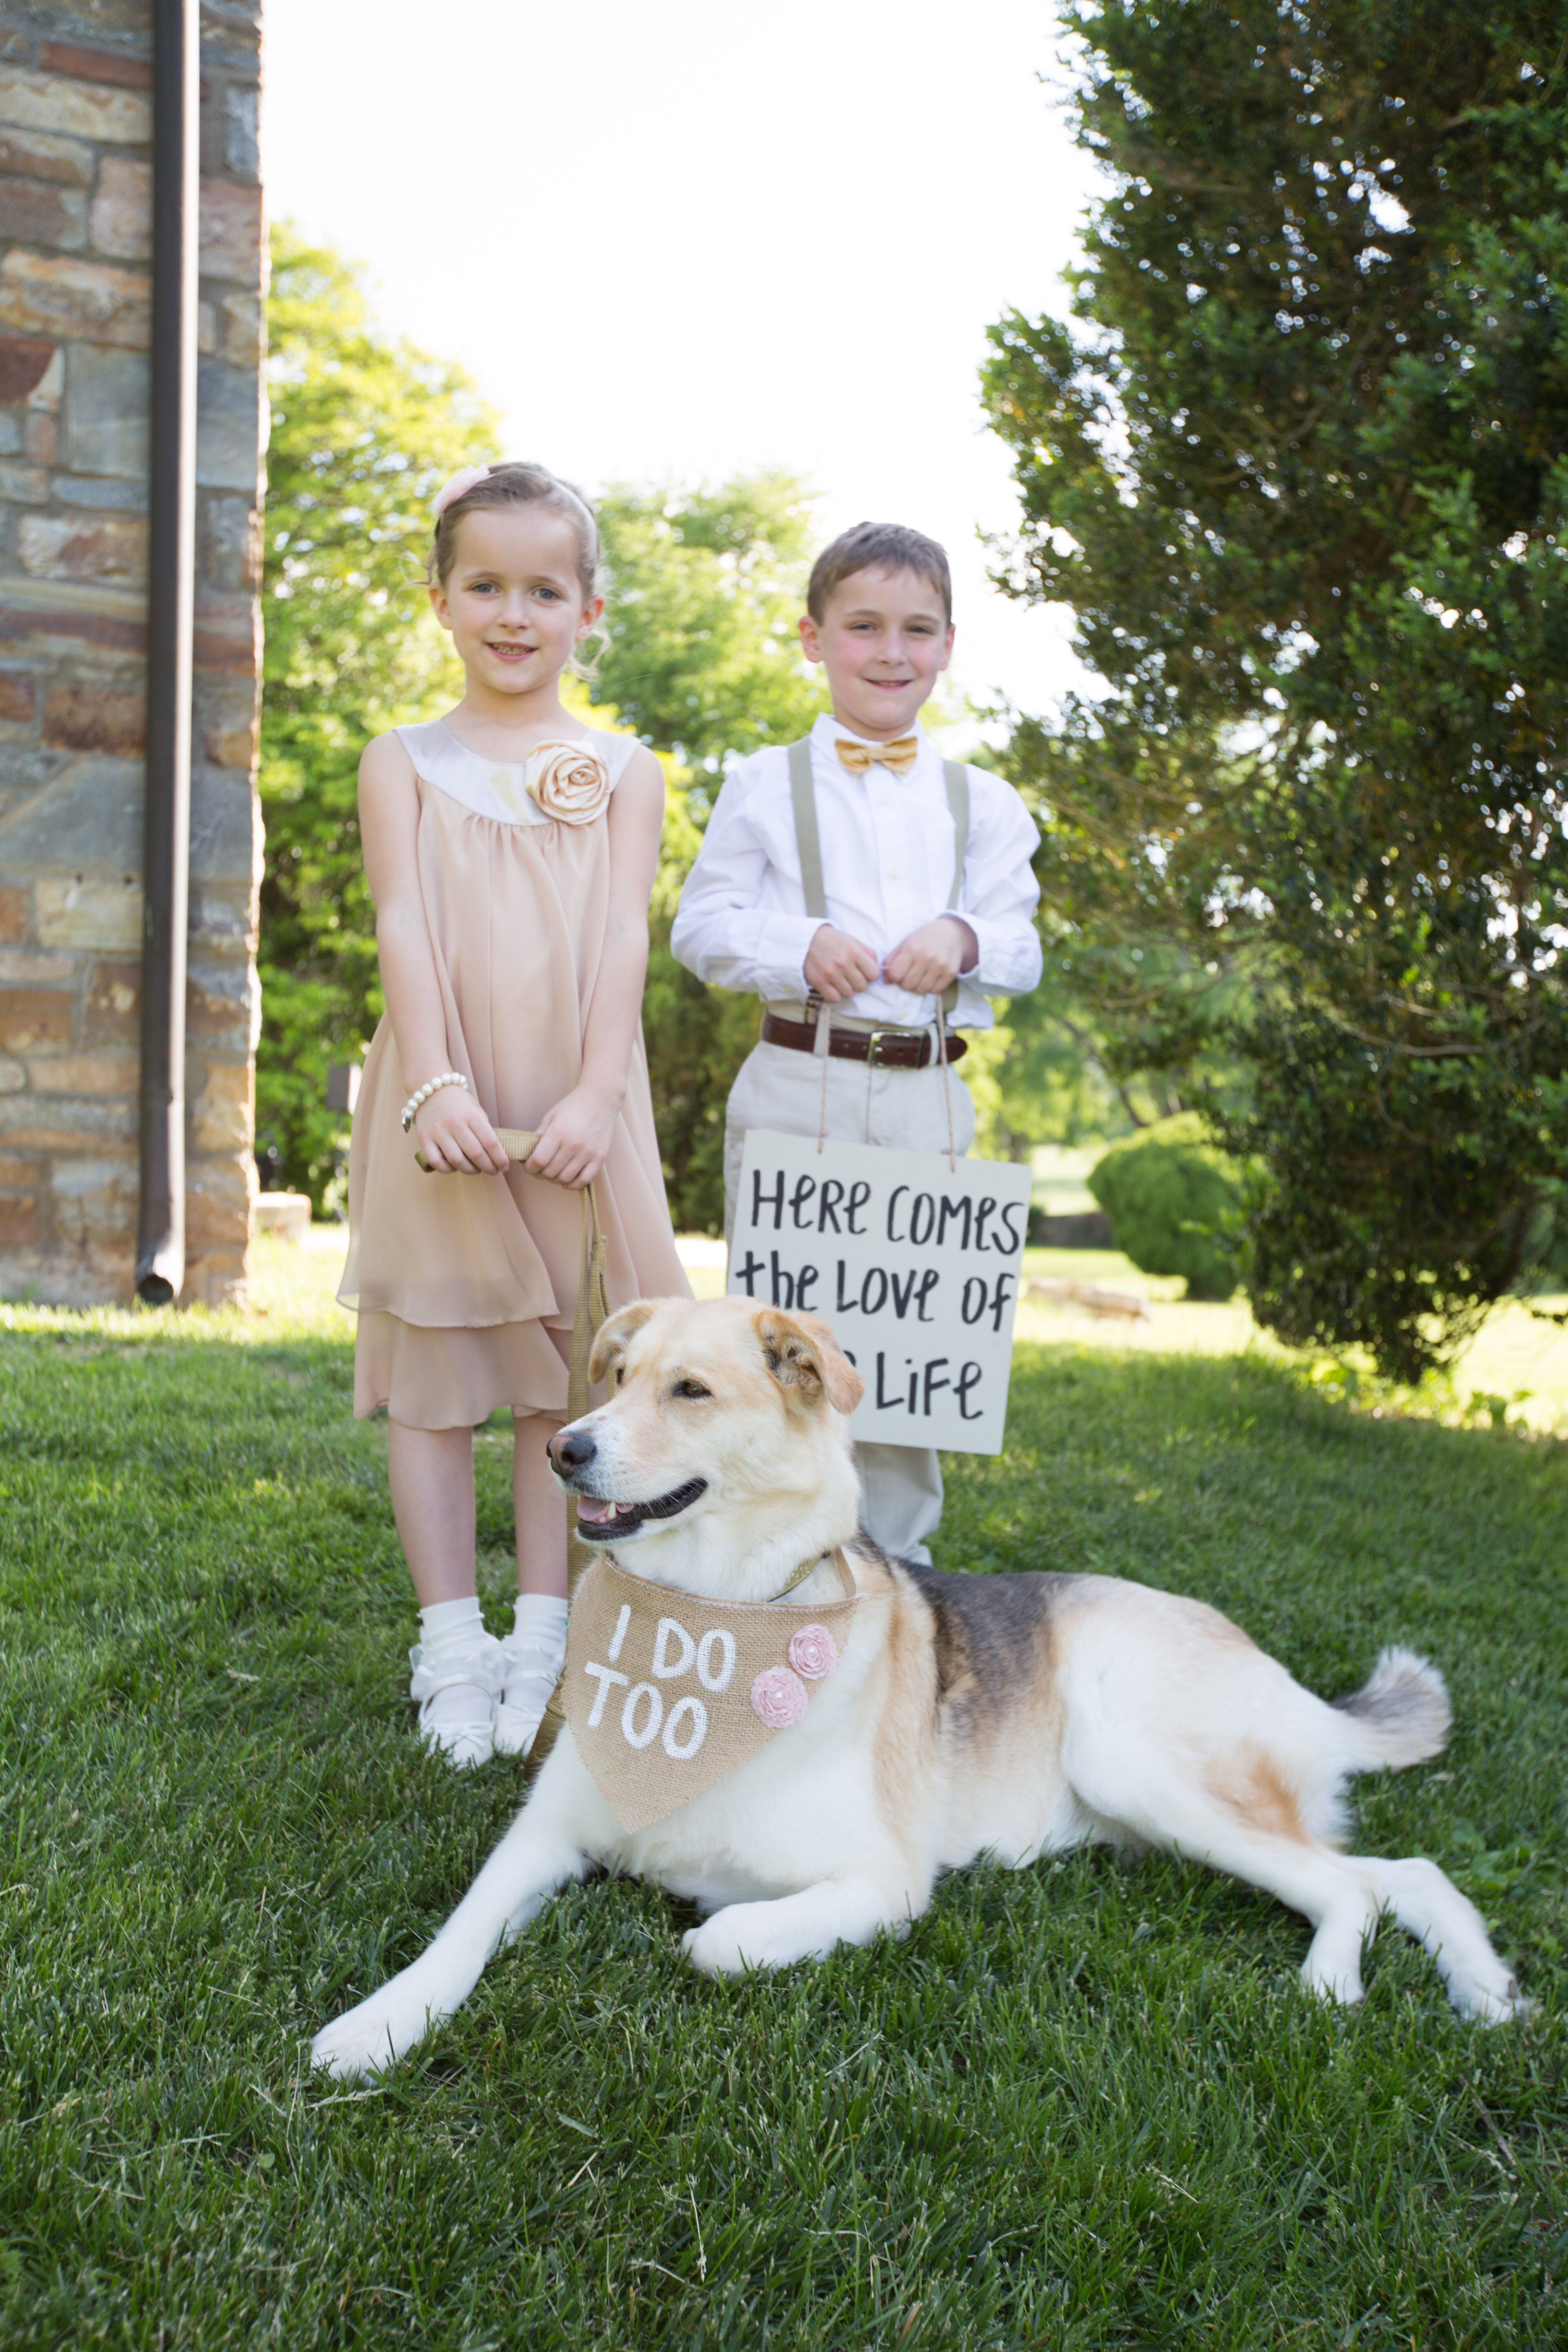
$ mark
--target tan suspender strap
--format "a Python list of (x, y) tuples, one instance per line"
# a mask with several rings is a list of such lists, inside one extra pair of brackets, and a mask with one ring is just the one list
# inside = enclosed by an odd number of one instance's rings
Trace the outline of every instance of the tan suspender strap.
[(809, 739), (803, 739), (788, 746), (788, 761), (795, 826), (806, 913), (821, 922), (827, 919), (819, 832), (811, 765)]
[[(790, 744), (787, 754), (794, 818), (806, 912), (820, 921), (827, 919), (820, 840), (810, 759), (810, 738)], [(970, 826), (970, 792), (967, 770), (962, 762), (943, 761), (943, 775), (947, 799), (954, 827), (954, 867), (946, 908), (956, 911), (961, 897)]]
[[(787, 754), (793, 811), (805, 912), (820, 922), (827, 919), (821, 847), (811, 763), (810, 738), (790, 744)], [(967, 770), (962, 762), (943, 761), (943, 774), (946, 794), (954, 829), (954, 867), (946, 909), (955, 912), (960, 903), (970, 827), (970, 790)], [(958, 985), (955, 980), (941, 999), (944, 1012), (950, 1014), (957, 1003)]]
[(966, 767), (960, 762), (943, 761), (943, 774), (947, 798), (954, 826), (954, 866), (952, 882), (947, 903), (947, 911), (957, 911), (961, 897), (970, 826), (970, 790)]
[[(970, 791), (966, 767), (960, 762), (943, 761), (943, 774), (947, 796), (954, 827), (954, 871), (947, 906), (948, 911), (956, 911), (961, 897), (970, 824)], [(943, 1015), (951, 1015), (958, 1003), (959, 986), (955, 978), (940, 999)]]

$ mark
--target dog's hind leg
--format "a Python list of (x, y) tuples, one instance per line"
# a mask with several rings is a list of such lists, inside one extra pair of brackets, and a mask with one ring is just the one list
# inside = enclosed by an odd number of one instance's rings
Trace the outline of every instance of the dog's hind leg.
[(1442, 1975), (1452, 2004), (1459, 2015), (1492, 2024), (1523, 2017), (1530, 2012), (1511, 1973), (1491, 1946), (1481, 1915), (1433, 1862), (1421, 1858), (1386, 1860), (1358, 1856), (1355, 1865), (1368, 1874), (1400, 1927), (1423, 1945)]
[(737, 1975), (748, 1969), (781, 1967), (806, 1958), (824, 1958), (840, 1943), (865, 1945), (880, 1930), (902, 1926), (923, 1905), (904, 1897), (892, 1901), (887, 1889), (866, 1879), (831, 1879), (819, 1882), (784, 1898), (727, 1906), (681, 1938), (692, 1966), (710, 1975)]
[(472, 1886), (420, 1958), (353, 2010), (331, 2021), (317, 2034), (311, 2047), (312, 2062), (343, 2080), (384, 2071), (464, 2002), (497, 1947), (520, 1932), (554, 1890), (587, 1870), (589, 1858), (552, 1822), (549, 1814), (531, 1801), (511, 1825), (481, 1869)]
[(1385, 1905), (1370, 1864), (1343, 1856), (1308, 1832), (1287, 1783), (1263, 1750), (1248, 1750), (1229, 1796), (1221, 1797), (1155, 1748), (1080, 1738), (1068, 1748), (1068, 1780), (1076, 1798), (1104, 1824), (1260, 1887), (1305, 1916), (1316, 1930), (1301, 1971), (1307, 1985), (1324, 1997), (1349, 2003), (1363, 1998), (1362, 1953)]

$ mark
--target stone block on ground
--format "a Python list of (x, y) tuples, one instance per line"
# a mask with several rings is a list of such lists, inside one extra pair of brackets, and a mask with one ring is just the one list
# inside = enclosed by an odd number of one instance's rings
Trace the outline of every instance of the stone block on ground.
[(284, 1192), (260, 1192), (257, 1196), (254, 1219), (255, 1231), (272, 1234), (280, 1239), (298, 1244), (305, 1238), (310, 1228), (311, 1210), (309, 1197)]

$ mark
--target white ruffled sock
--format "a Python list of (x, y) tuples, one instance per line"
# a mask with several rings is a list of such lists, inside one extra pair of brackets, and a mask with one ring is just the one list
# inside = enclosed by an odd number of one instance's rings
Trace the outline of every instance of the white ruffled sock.
[[(457, 1682), (436, 1693), (424, 1705), (423, 1722), (434, 1743), (456, 1761), (483, 1760), (468, 1751), (488, 1744), (494, 1704), (492, 1688), (481, 1683)], [(491, 1637), (486, 1636), (479, 1599), (471, 1596), (420, 1608), (421, 1653), (426, 1664), (439, 1672), (450, 1656), (461, 1658), (466, 1651), (481, 1654)]]
[(420, 1608), (419, 1613), (421, 1635), (426, 1642), (438, 1646), (446, 1636), (471, 1624), (482, 1625), (481, 1607), (476, 1595)]
[(498, 1746), (506, 1753), (527, 1753), (564, 1663), (568, 1606), (565, 1598), (539, 1594), (519, 1594), (515, 1607), (513, 1630), (502, 1644), (505, 1675), (503, 1702), (507, 1713), (498, 1720)]

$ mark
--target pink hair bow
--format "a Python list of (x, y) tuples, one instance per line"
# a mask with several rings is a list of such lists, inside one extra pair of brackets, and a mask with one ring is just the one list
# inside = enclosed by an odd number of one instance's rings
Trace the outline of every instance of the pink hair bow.
[(481, 464), (462, 467), (451, 477), (437, 494), (432, 503), (432, 512), (437, 520), (448, 506), (464, 496), (479, 483), (489, 478), (490, 467)]

